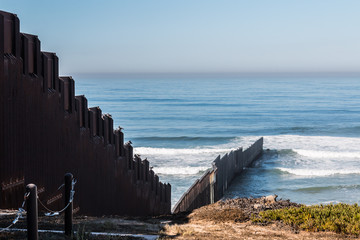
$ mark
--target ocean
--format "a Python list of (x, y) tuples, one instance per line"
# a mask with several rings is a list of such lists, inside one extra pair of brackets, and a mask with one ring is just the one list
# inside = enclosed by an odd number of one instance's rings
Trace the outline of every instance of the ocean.
[(83, 76), (75, 79), (77, 95), (84, 94), (88, 99), (89, 107), (100, 106), (104, 113), (110, 113), (114, 120), (114, 127), (120, 126), (124, 128), (125, 141), (132, 140), (134, 152), (149, 160), (150, 164), (163, 182), (169, 182), (172, 186), (172, 206), (176, 203), (181, 196), (204, 171), (211, 167), (211, 163), (216, 157), (239, 147), (246, 148), (260, 137), (264, 136), (264, 155), (235, 179), (225, 197), (255, 197), (272, 194), (276, 194), (281, 198), (305, 204), (315, 204), (335, 202), (358, 203), (360, 199), (360, 77), (299, 77), (272, 76), (266, 77), (206, 76), (158, 76), (138, 77), (121, 76), (109, 78)]

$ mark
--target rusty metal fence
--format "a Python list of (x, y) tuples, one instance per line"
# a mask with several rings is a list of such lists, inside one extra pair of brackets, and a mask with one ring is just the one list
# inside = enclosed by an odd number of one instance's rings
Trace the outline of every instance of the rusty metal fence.
[(221, 199), (235, 177), (242, 172), (244, 168), (248, 166), (262, 154), (263, 148), (263, 138), (260, 138), (252, 145), (247, 149), (245, 151), (241, 148), (224, 155), (221, 159), (220, 155), (213, 161), (212, 168), (205, 172), (201, 178), (195, 181), (193, 185), (184, 193), (173, 209), (173, 213), (190, 211), (205, 205), (213, 203)]
[(65, 172), (72, 172), (78, 179), (78, 188), (77, 197), (74, 202), (74, 212), (92, 215), (156, 215), (170, 213), (171, 203), (171, 186), (160, 182), (158, 177), (149, 168), (149, 162), (133, 156), (133, 150), (130, 143), (124, 144), (124, 135), (120, 128), (114, 129), (111, 115), (103, 114), (99, 107), (88, 108), (86, 96), (75, 96), (75, 81), (70, 77), (58, 77), (58, 58), (55, 53), (41, 52), (39, 39), (34, 35), (19, 33), (20, 22), (16, 15), (0, 11), (0, 208), (15, 208), (22, 202), (25, 184), (36, 182), (41, 199), (45, 199), (44, 204), (49, 208), (59, 208), (62, 204), (60, 200), (63, 195), (56, 190)]

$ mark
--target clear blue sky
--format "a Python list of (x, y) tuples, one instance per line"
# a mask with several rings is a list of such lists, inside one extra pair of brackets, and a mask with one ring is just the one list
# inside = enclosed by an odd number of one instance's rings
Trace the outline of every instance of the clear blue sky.
[(60, 74), (70, 74), (87, 72), (283, 72), (314, 72), (333, 71), (348, 72), (360, 72), (360, 0), (354, 0), (232, 0), (195, 0), (177, 0), (71, 1), (27, 0), (0, 0), (0, 10), (16, 13), (20, 19), (22, 32), (38, 35), (42, 43), (42, 50), (56, 52), (60, 59)]

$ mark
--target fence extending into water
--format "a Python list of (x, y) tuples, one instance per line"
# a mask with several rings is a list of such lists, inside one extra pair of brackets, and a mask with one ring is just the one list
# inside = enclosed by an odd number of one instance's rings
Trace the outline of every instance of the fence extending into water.
[(221, 199), (235, 177), (242, 172), (244, 168), (249, 166), (252, 162), (262, 155), (263, 147), (263, 138), (259, 138), (254, 144), (244, 151), (242, 148), (232, 151), (222, 157), (218, 156), (212, 163), (212, 168), (206, 171), (200, 179), (196, 180), (192, 186), (186, 191), (174, 207), (172, 212), (174, 213), (190, 211), (205, 205), (213, 203)]
[(75, 96), (75, 81), (70, 77), (58, 77), (58, 58), (55, 53), (41, 52), (39, 38), (33, 35), (20, 33), (20, 22), (15, 14), (0, 11), (0, 208), (16, 208), (23, 200), (24, 188), (28, 183), (35, 182), (38, 187), (38, 194), (48, 208), (60, 208), (63, 203), (63, 196), (57, 189), (63, 178), (63, 172), (71, 172), (77, 176), (77, 197), (74, 201), (74, 212), (79, 211), (84, 214), (95, 215), (154, 215), (170, 213), (171, 203), (171, 184), (163, 184), (149, 167), (149, 162), (133, 155), (131, 143), (124, 144), (124, 136), (120, 128), (114, 130), (112, 117), (108, 114), (103, 115), (99, 107), (88, 108), (87, 99), (83, 96)]

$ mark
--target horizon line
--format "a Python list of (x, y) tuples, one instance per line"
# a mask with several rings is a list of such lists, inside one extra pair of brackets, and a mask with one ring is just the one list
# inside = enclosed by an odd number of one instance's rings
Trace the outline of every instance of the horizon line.
[(71, 75), (83, 77), (102, 77), (106, 78), (113, 77), (163, 77), (221, 77), (360, 77), (360, 71), (321, 71), (308, 71), (304, 72), (294, 71), (277, 71), (252, 72), (247, 72), (80, 72), (69, 74)]

